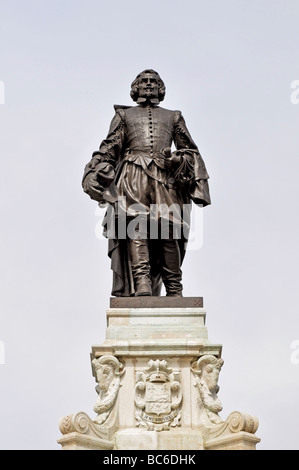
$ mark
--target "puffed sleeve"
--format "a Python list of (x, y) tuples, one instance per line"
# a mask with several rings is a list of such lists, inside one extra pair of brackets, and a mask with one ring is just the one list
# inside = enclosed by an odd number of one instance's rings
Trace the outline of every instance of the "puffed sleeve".
[(109, 186), (114, 179), (115, 175), (115, 168), (121, 156), (125, 138), (124, 133), (124, 126), (125, 114), (123, 109), (117, 109), (111, 122), (108, 134), (105, 140), (103, 140), (98, 150), (93, 153), (90, 162), (85, 166), (82, 182), (83, 190), (93, 199), (102, 202), (102, 191)]
[(177, 149), (181, 149), (185, 148), (190, 149), (196, 149), (197, 151), (197, 147), (192, 138), (188, 130), (184, 119), (180, 111), (174, 111), (174, 142)]
[(185, 121), (180, 111), (174, 111), (174, 142), (177, 149), (175, 153), (180, 159), (181, 163), (176, 173), (176, 179), (177, 179), (184, 183), (185, 188), (189, 196), (196, 204), (205, 206), (211, 204), (208, 181), (209, 176), (203, 159), (187, 128)]

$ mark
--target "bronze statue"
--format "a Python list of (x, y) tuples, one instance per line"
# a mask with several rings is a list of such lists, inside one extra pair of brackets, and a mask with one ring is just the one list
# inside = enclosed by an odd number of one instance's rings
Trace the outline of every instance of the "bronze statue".
[[(104, 225), (104, 234), (108, 239), (113, 277), (112, 296), (160, 296), (162, 283), (164, 284), (167, 296), (182, 296), (182, 274), (181, 267), (184, 257), (189, 232), (191, 202), (204, 206), (210, 204), (208, 180), (209, 176), (202, 158), (188, 131), (183, 117), (180, 111), (172, 111), (159, 106), (165, 95), (165, 85), (157, 72), (148, 68), (140, 73), (131, 85), (131, 97), (137, 106), (114, 106), (115, 114), (111, 123), (108, 135), (85, 168), (82, 184), (84, 191), (101, 205), (108, 204)], [(176, 151), (171, 151), (172, 144), (176, 146)]]

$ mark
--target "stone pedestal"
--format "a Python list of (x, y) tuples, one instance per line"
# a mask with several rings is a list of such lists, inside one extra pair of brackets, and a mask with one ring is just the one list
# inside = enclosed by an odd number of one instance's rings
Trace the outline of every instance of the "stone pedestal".
[(210, 343), (205, 323), (206, 315), (201, 298), (139, 297), (111, 299), (107, 315), (106, 339), (103, 344), (92, 346), (91, 358), (92, 368), (97, 384), (98, 397), (94, 406), (95, 417), (91, 418), (83, 412), (61, 418), (59, 425), (62, 436), (58, 441), (63, 449), (150, 450), (191, 450), (254, 449), (259, 440), (255, 435), (258, 424), (257, 418), (238, 412), (232, 412), (225, 421), (219, 415), (222, 408), (218, 395), (218, 378), (223, 362), (221, 355), (222, 345)]

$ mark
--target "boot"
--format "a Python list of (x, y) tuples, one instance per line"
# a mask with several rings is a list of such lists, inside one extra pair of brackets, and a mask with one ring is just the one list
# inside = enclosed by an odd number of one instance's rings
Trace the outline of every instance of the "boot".
[(135, 296), (151, 296), (152, 294), (150, 271), (149, 253), (147, 240), (135, 239), (129, 241), (130, 253), (132, 272), (134, 280), (135, 286)]
[(181, 264), (180, 256), (180, 252), (179, 248), (178, 241), (174, 239), (161, 240), (162, 244), (162, 278), (166, 291), (166, 296), (178, 297), (182, 297), (182, 293), (183, 287), (181, 282), (182, 278), (182, 272), (180, 268)]

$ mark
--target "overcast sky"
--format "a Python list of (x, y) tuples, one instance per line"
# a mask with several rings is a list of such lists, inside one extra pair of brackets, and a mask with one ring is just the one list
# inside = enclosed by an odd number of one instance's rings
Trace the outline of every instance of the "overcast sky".
[(0, 449), (60, 449), (58, 420), (62, 416), (82, 410), (94, 418), (93, 406), (97, 397), (89, 359), (92, 344), (103, 343), (112, 281), (106, 241), (96, 236), (96, 228), (103, 214), (82, 190), (81, 181), (84, 167), (107, 133), (113, 113), (113, 104), (133, 104), (129, 95), (131, 81), (145, 68), (157, 69), (167, 86), (163, 107), (181, 110), (191, 134), (200, 149), (209, 173), (212, 205), (203, 210), (203, 246), (188, 251), (183, 267), (184, 296), (203, 296), (207, 315), (206, 322), (211, 342), (222, 344), (224, 364), (219, 379), (219, 397), (223, 404), (222, 419), (237, 409), (258, 416), (260, 424), (257, 434), (262, 440), (257, 449), (299, 449), (299, 410), (298, 397), (299, 375), (299, 289), (299, 219), (299, 95), (294, 88), (299, 77), (299, 0), (153, 0), (149, 1), (55, 0), (0, 0), (0, 189), (1, 193), (0, 432)]

